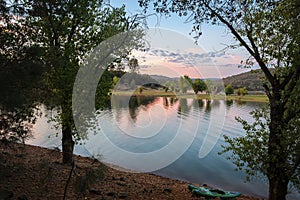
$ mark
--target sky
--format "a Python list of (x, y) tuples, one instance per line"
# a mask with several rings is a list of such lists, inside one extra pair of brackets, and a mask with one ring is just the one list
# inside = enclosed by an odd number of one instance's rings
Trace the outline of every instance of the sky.
[[(170, 17), (152, 15), (146, 18), (147, 24), (150, 29), (148, 36), (150, 45), (149, 51), (145, 53), (138, 52), (134, 52), (134, 57), (138, 58), (140, 67), (140, 72), (144, 74), (154, 74), (172, 77), (176, 77), (184, 75), (188, 75), (192, 78), (222, 78), (248, 71), (249, 69), (238, 68), (240, 61), (247, 58), (247, 52), (241, 48), (234, 50), (230, 50), (222, 51), (228, 45), (234, 44), (235, 41), (225, 28), (221, 26), (215, 26), (204, 24), (201, 26), (202, 34), (196, 45), (195, 41), (190, 33), (192, 29), (192, 23), (185, 23), (186, 18), (177, 16), (175, 14)], [(110, 0), (111, 5), (118, 7), (125, 5), (128, 15), (133, 15), (141, 12), (142, 8), (138, 7), (138, 0)], [(153, 13), (155, 12), (149, 9), (149, 13)]]

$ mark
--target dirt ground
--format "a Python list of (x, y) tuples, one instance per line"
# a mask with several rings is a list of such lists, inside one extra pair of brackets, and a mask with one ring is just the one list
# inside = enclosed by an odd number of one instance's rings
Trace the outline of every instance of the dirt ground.
[[(205, 198), (196, 197), (188, 190), (187, 186), (189, 183), (177, 180), (174, 180), (151, 174), (126, 172), (116, 170), (105, 165), (96, 160), (75, 155), (76, 165), (69, 178), (72, 167), (61, 163), (62, 157), (61, 152), (34, 146), (19, 144), (5, 144), (0, 141), (0, 200), (5, 199), (30, 200), (47, 199), (64, 199), (64, 193), (66, 193), (66, 199), (70, 200), (77, 199), (105, 200), (116, 199), (158, 199), (156, 200), (169, 199), (183, 200), (192, 199), (203, 199)], [(243, 196), (236, 198), (238, 200), (254, 200), (258, 198)]]

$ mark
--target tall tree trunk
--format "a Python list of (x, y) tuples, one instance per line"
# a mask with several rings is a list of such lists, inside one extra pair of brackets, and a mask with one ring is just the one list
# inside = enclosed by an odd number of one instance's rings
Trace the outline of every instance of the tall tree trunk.
[(274, 176), (271, 178), (269, 178), (269, 200), (285, 200), (285, 197), (287, 193), (288, 183), (288, 181), (281, 178), (281, 176)]
[(72, 164), (73, 159), (73, 155), (74, 143), (72, 136), (72, 129), (68, 124), (64, 124), (62, 128), (62, 144), (63, 162), (65, 164)]
[(73, 155), (74, 143), (72, 135), (72, 115), (70, 110), (71, 106), (68, 105), (67, 100), (65, 100), (65, 102), (63, 106), (62, 107), (62, 144), (63, 162), (65, 164), (72, 164), (73, 159)]
[(272, 88), (272, 95), (273, 96), (269, 97), (270, 103), (270, 117), (271, 119), (269, 127), (270, 131), (268, 149), (269, 160), (267, 173), (269, 182), (269, 200), (284, 200), (287, 193), (287, 190), (289, 179), (287, 176), (286, 165), (286, 160), (287, 156), (286, 153), (285, 146), (281, 144), (282, 135), (282, 131), (284, 126), (283, 122), (285, 109), (283, 105), (281, 100), (282, 100), (279, 87), (277, 84), (274, 84)]

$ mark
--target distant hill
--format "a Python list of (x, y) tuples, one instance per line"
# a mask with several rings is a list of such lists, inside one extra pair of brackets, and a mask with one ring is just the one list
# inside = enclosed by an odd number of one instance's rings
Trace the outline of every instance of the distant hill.
[(160, 75), (150, 75), (151, 78), (155, 79), (158, 83), (163, 84), (168, 81), (178, 81), (178, 78), (171, 78), (166, 76)]
[[(234, 89), (240, 88), (242, 87), (246, 87), (248, 91), (264, 91), (263, 84), (264, 80), (264, 76), (263, 72), (259, 69), (257, 70), (251, 70), (251, 71), (223, 78), (223, 83), (226, 85), (231, 84)], [(162, 85), (168, 81), (172, 81), (177, 84), (178, 80), (178, 78), (171, 78), (166, 76), (158, 75), (150, 75), (151, 78), (156, 80), (156, 81)], [(218, 84), (222, 82), (221, 81), (220, 79), (209, 78), (209, 79)], [(202, 79), (205, 80), (207, 79)]]
[(250, 91), (264, 91), (263, 84), (264, 80), (264, 76), (263, 72), (259, 69), (260, 70), (251, 70), (251, 71), (236, 75), (224, 78), (223, 79), (224, 84), (226, 85), (231, 84), (234, 89), (240, 88), (241, 87), (245, 87)]

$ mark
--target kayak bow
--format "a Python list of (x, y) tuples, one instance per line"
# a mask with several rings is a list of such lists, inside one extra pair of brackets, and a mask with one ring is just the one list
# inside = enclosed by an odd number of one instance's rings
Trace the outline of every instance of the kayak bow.
[(225, 191), (213, 188), (201, 187), (197, 187), (193, 185), (189, 184), (188, 187), (189, 190), (192, 191), (193, 194), (198, 197), (214, 198), (218, 197), (224, 200), (227, 199), (231, 199), (239, 196), (242, 194), (239, 192), (235, 192)]

